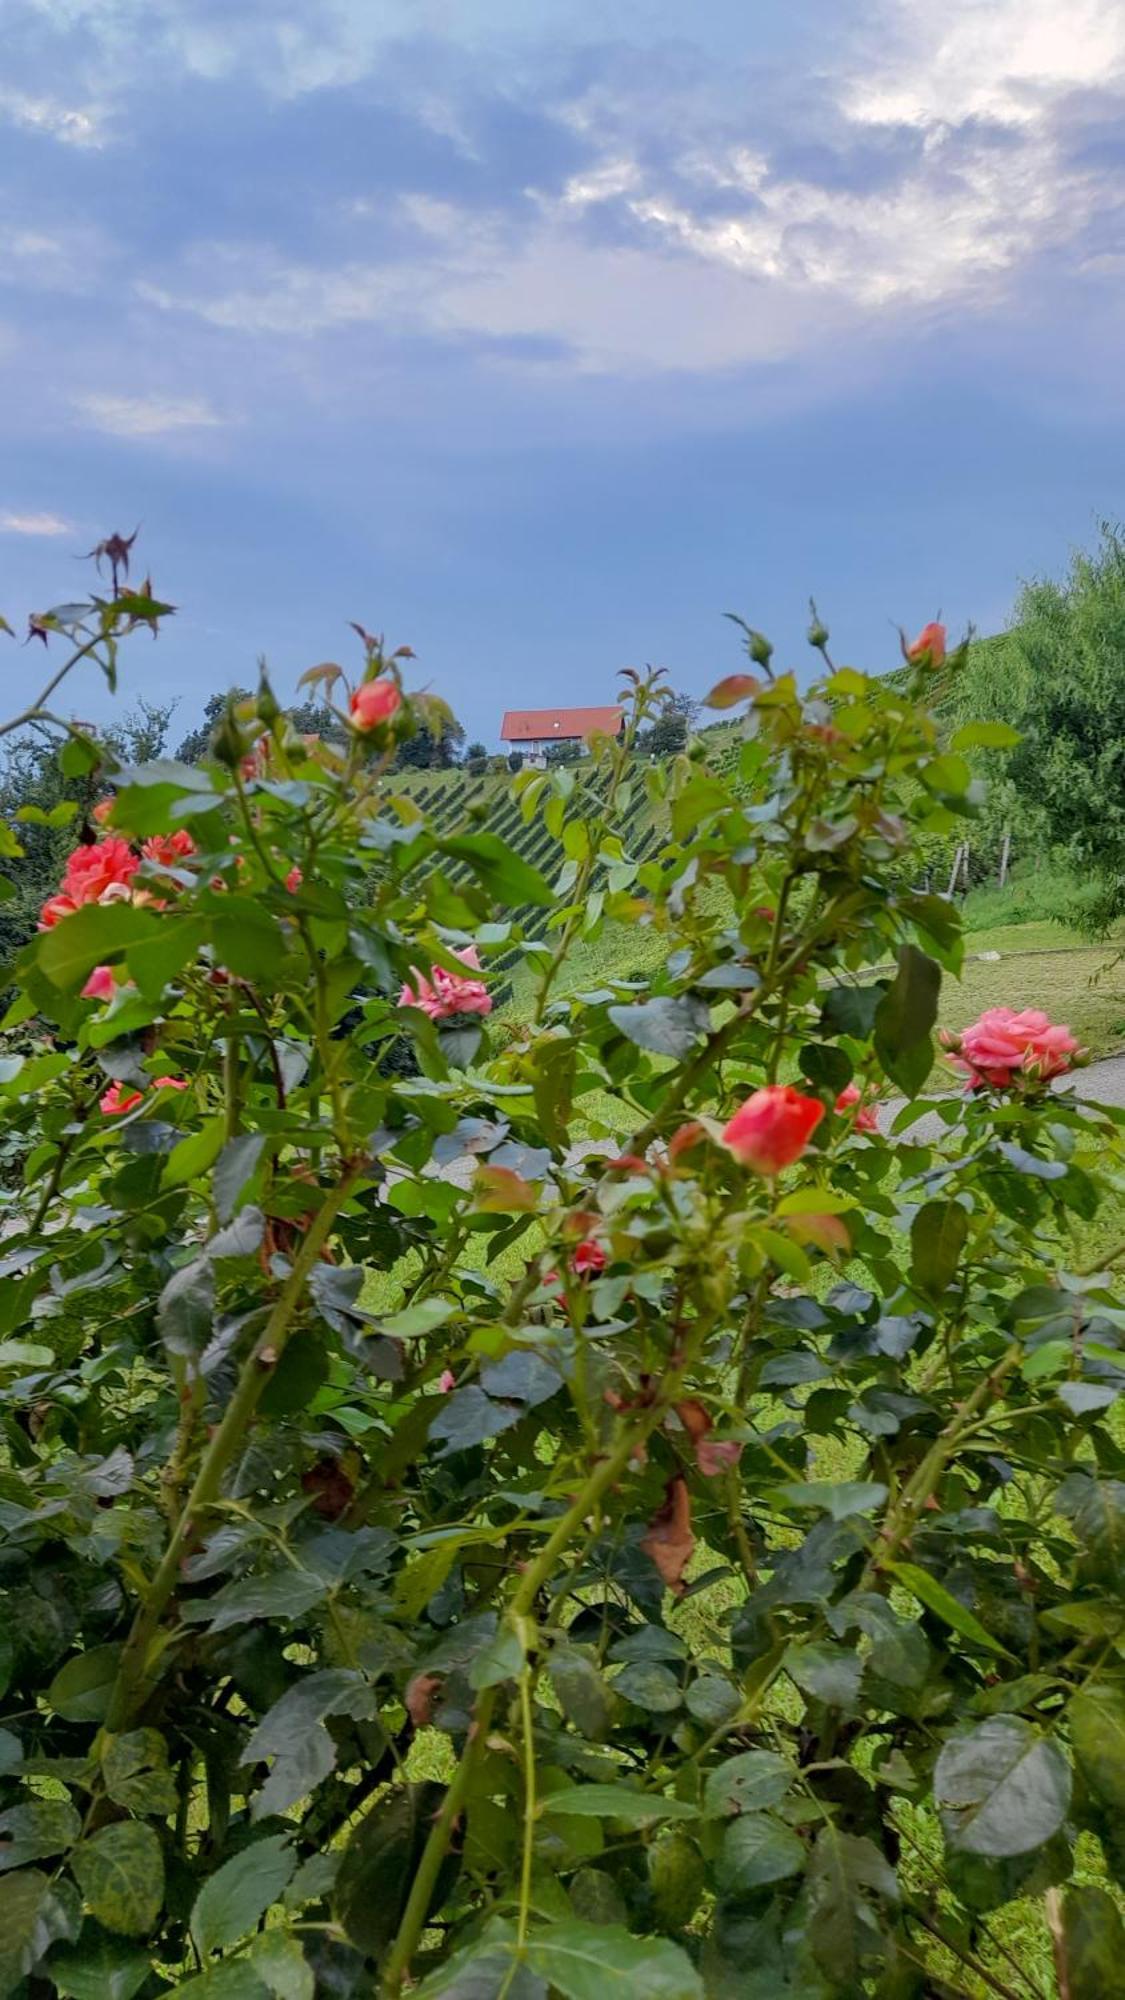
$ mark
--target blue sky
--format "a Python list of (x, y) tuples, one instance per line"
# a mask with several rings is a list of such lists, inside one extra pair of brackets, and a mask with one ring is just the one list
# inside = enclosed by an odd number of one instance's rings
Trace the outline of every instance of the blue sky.
[[(999, 626), (1023, 577), (1060, 568), (1101, 518), (1125, 515), (1125, 6), (1105, 0), (582, 0), (6, 0), (0, 83), (0, 608), (11, 618), (75, 593), (75, 553), (138, 522), (158, 587), (182, 608), (158, 645), (134, 647), (123, 690), (176, 696), (185, 729), (209, 692), (250, 677), (262, 652), (286, 696), (304, 666), (350, 656), (349, 618), (416, 648), (419, 674), (490, 744), (504, 706), (610, 699), (618, 667), (654, 660), (695, 693), (737, 663), (724, 609), (739, 609), (801, 662), (806, 598), (814, 590), (842, 657), (877, 666), (894, 656), (894, 623)], [(22, 693), (41, 660), (8, 647), (7, 694)]]

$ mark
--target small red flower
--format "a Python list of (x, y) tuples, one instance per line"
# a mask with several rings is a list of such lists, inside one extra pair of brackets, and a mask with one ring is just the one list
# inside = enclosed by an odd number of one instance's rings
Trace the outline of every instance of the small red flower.
[(824, 1113), (824, 1105), (818, 1100), (804, 1095), (790, 1086), (768, 1085), (752, 1094), (725, 1127), (721, 1141), (740, 1163), (763, 1175), (773, 1176), (800, 1159)]
[(295, 864), (289, 871), (285, 879), (285, 887), (289, 893), (296, 894), (302, 885), (303, 875), (301, 868)]
[(114, 1080), (100, 1099), (99, 1108), (105, 1116), (118, 1116), (130, 1112), (143, 1102), (141, 1091), (127, 1090), (118, 1080)]
[(396, 683), (387, 677), (380, 677), (362, 684), (352, 696), (350, 705), (352, 724), (358, 732), (365, 733), (389, 722), (401, 705), (402, 698)]
[(936, 668), (942, 665), (946, 656), (946, 626), (936, 621), (927, 624), (907, 651), (907, 658), (911, 662)]
[(443, 1393), (450, 1393), (456, 1385), (456, 1377), (453, 1371), (447, 1368), (443, 1371), (438, 1380), (438, 1388)]
[(191, 835), (184, 829), (180, 829), (169, 835), (155, 835), (144, 841), (141, 852), (144, 858), (161, 867), (174, 868), (195, 854), (196, 848)]
[[(429, 980), (413, 968), (414, 986), (407, 982), (402, 986), (397, 1005), (417, 1008), (437, 1023), (459, 1014), (487, 1015), (492, 1009), (492, 999), (482, 981), (465, 977), (434, 965)], [(472, 971), (480, 971), (479, 959), (475, 947), (471, 945), (453, 954)]]
[(853, 1121), (853, 1129), (859, 1132), (878, 1133), (878, 1120), (875, 1105), (864, 1103), (862, 1093), (857, 1085), (852, 1081), (837, 1096), (834, 1107), (837, 1114), (847, 1113), (853, 1107), (858, 1106)]
[(91, 817), (96, 824), (104, 825), (112, 812), (115, 802), (114, 797), (106, 797), (96, 803), (91, 812)]
[(608, 1261), (607, 1251), (594, 1237), (587, 1237), (577, 1247), (572, 1258), (572, 1268), (577, 1276), (584, 1277), (598, 1274), (605, 1268)]

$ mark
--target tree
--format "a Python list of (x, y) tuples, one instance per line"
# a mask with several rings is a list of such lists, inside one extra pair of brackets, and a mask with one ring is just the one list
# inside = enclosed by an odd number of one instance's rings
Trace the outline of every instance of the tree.
[(204, 704), (203, 722), (187, 734), (181, 742), (176, 753), (177, 760), (189, 764), (198, 764), (209, 757), (214, 732), (230, 704), (246, 702), (251, 699), (249, 691), (235, 684), (229, 690), (211, 695)]
[(447, 719), (441, 718), (435, 730), (422, 723), (414, 734), (399, 745), (395, 761), (396, 768), (442, 770), (451, 768), (457, 762), (457, 751), (466, 736), (463, 727), (451, 713)]
[(469, 745), (466, 751), (464, 761), (466, 770), (473, 775), (481, 775), (486, 771), (488, 764), (488, 754), (487, 747), (478, 740)]
[(508, 753), (507, 764), (508, 769), (514, 776), (522, 769), (525, 760), (523, 753), (514, 749)]
[(650, 755), (664, 758), (676, 754), (684, 748), (698, 713), (699, 703), (688, 694), (670, 692), (651, 726), (641, 737), (640, 748)]

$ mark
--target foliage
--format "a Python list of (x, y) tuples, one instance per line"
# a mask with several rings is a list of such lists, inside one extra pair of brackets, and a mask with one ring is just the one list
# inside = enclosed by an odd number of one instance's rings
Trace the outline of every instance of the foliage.
[[(193, 2000), (416, 1992), (419, 2000), (588, 2000), (588, 1995), (908, 2000), (948, 1990), (948, 1967), (1011, 1995), (1010, 1970), (991, 1955), (989, 1912), (1046, 1892), (1071, 2000), (1090, 2000), (1122, 1954), (1115, 1898), (1073, 1878), (1078, 1833), (1099, 1841), (1108, 1879), (1121, 1881), (1125, 1754), (1121, 1579), (1125, 1470), (1110, 1418), (1123, 1379), (1122, 1312), (1112, 1274), (1073, 1269), (1072, 1232), (1119, 1198), (1122, 1114), (1043, 1091), (1034, 1071), (942, 1106), (940, 1142), (916, 1140), (908, 1103), (885, 1138), (860, 1116), (888, 1085), (913, 1096), (930, 1069), (939, 980), (961, 963), (956, 913), (908, 885), (911, 845), (973, 811), (967, 761), (940, 743), (919, 667), (909, 688), (829, 665), (807, 695), (767, 658), (738, 696), (750, 727), (728, 769), (685, 754), (643, 772), (668, 836), (640, 862), (622, 841), (659, 683), (630, 676), (625, 740), (595, 746), (593, 792), (567, 771), (521, 771), (512, 789), (550, 838), (537, 866), (478, 821), (432, 824), (392, 767), (420, 697), (335, 746), (294, 731), (263, 682), (200, 765), (161, 761), (117, 773), (104, 862), (112, 893), (66, 912), (22, 952), (0, 1089), (23, 1174), (3, 1223), (3, 1733), (0, 1738), (0, 1996), (181, 1993)], [(656, 973), (555, 998), (569, 955), (611, 920), (660, 939)], [(498, 1034), (480, 983), (514, 942), (536, 970), (534, 1018)], [(116, 599), (55, 617), (109, 667), (121, 631), (165, 614)], [(401, 682), (405, 660), (362, 633), (361, 677)], [(801, 1117), (777, 1126), (770, 1089), (783, 1070)], [(520, 945), (525, 910), (547, 912), (546, 928)]]
[(661, 708), (650, 727), (640, 738), (639, 747), (649, 755), (659, 757), (669, 757), (683, 750), (697, 718), (699, 705), (690, 695), (669, 691)]

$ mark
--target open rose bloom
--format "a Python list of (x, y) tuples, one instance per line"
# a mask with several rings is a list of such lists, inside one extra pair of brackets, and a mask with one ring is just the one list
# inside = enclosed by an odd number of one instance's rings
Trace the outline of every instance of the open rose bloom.
[(1039, 1083), (1068, 1071), (1082, 1052), (1068, 1026), (1052, 1024), (1045, 1013), (1033, 1009), (1016, 1012), (1009, 1008), (988, 1009), (959, 1037), (945, 1036), (951, 1064), (966, 1075), (969, 1090), (989, 1085), (1000, 1087), (1021, 1082)]
[[(404, 983), (397, 1004), (417, 1008), (437, 1023), (457, 1015), (485, 1016), (492, 1010), (492, 1000), (482, 980), (468, 978), (434, 964), (428, 979), (413, 969), (414, 984)], [(471, 945), (453, 954), (472, 971), (480, 971), (479, 956)]]
[(740, 1163), (763, 1175), (776, 1175), (801, 1158), (817, 1126), (825, 1115), (825, 1107), (819, 1100), (806, 1096), (790, 1086), (768, 1085), (753, 1093), (725, 1127), (721, 1141)]

